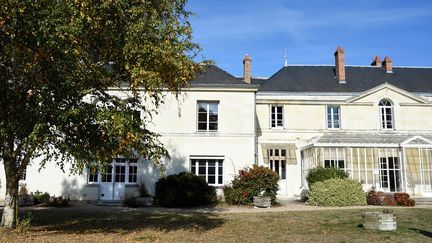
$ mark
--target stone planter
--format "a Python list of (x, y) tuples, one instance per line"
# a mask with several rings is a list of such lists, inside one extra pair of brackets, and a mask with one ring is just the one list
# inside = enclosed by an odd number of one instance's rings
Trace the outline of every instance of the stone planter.
[(365, 229), (369, 229), (385, 231), (392, 231), (396, 230), (397, 227), (396, 222), (396, 218), (392, 212), (364, 212), (362, 213), (363, 221), (363, 228)]
[(265, 196), (256, 196), (254, 197), (253, 198), (253, 203), (254, 207), (259, 208), (270, 208), (271, 206), (271, 197)]
[(154, 202), (154, 201), (153, 197), (137, 197), (136, 200), (137, 205), (140, 206), (148, 207), (153, 206)]

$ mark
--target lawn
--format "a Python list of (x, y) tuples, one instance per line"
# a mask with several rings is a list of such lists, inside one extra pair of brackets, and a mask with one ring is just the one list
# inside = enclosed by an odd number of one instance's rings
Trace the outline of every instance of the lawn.
[(211, 242), (280, 242), (284, 241), (313, 242), (377, 242), (381, 241), (404, 242), (432, 242), (432, 209), (410, 208), (394, 208), (397, 218), (398, 229), (394, 232), (381, 232), (369, 230), (364, 230), (361, 226), (362, 221), (361, 212), (372, 209), (351, 209), (285, 212), (237, 213), (149, 213), (142, 209), (134, 209), (114, 207), (98, 207), (94, 206), (87, 208), (74, 207), (70, 208), (24, 208), (24, 212), (31, 211), (32, 217), (30, 229), (25, 233), (0, 229), (0, 242), (46, 241), (51, 242), (103, 242), (107, 241), (112, 242), (124, 241), (131, 242), (187, 242), (192, 241)]

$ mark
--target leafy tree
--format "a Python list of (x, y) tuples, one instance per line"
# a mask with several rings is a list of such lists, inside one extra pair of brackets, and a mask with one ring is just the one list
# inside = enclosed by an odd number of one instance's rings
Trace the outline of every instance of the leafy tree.
[[(157, 107), (163, 100), (162, 88), (176, 92), (191, 80), (199, 67), (193, 60), (199, 52), (199, 46), (192, 42), (191, 29), (188, 19), (191, 13), (185, 9), (187, 0), (1, 0), (0, 5), (0, 160), (4, 166), (6, 177), (6, 196), (1, 225), (7, 227), (15, 227), (17, 218), (17, 198), (19, 177), (31, 160), (38, 156), (44, 158), (41, 167), (48, 161), (55, 161), (63, 168), (64, 164), (70, 162), (74, 172), (80, 172), (92, 161), (110, 161), (117, 154), (130, 155), (135, 153), (158, 162), (162, 156), (167, 156), (167, 152), (157, 138), (157, 134), (146, 129), (146, 123), (154, 110), (149, 107)], [(125, 99), (111, 96), (108, 91), (113, 88), (126, 90), (129, 96)], [(143, 119), (132, 119), (136, 109), (141, 110)]]

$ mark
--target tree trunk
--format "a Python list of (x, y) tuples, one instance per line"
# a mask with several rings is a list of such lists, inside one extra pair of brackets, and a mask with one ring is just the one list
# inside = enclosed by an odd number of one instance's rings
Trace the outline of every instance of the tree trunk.
[(5, 198), (2, 218), (0, 226), (10, 228), (15, 228), (17, 223), (18, 211), (18, 178), (9, 178), (13, 176), (8, 177), (8, 173), (6, 173), (6, 193)]

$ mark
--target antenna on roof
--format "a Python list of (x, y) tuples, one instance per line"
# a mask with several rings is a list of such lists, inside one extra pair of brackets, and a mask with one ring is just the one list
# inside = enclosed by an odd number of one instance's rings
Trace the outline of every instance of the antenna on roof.
[(287, 55), (287, 50), (285, 47), (284, 60), (284, 67), (287, 67), (288, 66)]

